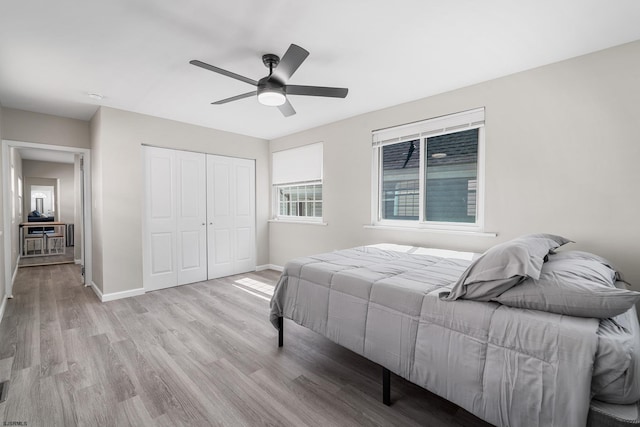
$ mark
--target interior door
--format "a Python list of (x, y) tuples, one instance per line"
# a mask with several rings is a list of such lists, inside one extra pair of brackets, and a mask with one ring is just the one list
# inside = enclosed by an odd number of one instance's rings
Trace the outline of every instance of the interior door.
[(177, 179), (177, 238), (178, 284), (184, 284), (207, 280), (206, 211), (206, 187), (205, 154), (179, 151), (176, 153)]
[(255, 162), (251, 160), (212, 155), (207, 155), (207, 193), (208, 261), (208, 278), (212, 279), (255, 270)]
[(143, 232), (144, 236), (143, 261), (144, 275), (143, 273), (144, 286), (145, 290), (157, 290), (177, 285), (178, 281), (176, 255), (177, 244), (176, 191), (176, 158), (175, 151), (147, 146), (143, 147), (145, 165), (144, 224)]

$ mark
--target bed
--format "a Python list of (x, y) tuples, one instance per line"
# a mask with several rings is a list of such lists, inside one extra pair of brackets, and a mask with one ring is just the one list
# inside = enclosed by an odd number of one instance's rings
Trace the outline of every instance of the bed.
[[(555, 250), (569, 240), (552, 247), (536, 248), (537, 254), (526, 253), (527, 261), (508, 259), (506, 265), (525, 270), (514, 276), (510, 268), (476, 270), (492, 253), (479, 254), (393, 245), (378, 245), (355, 248), (295, 259), (287, 263), (272, 297), (270, 320), (279, 331), (282, 346), (283, 318), (288, 318), (381, 365), (386, 373), (384, 400), (388, 401), (388, 371), (392, 372), (453, 402), (492, 424), (500, 426), (580, 426), (613, 422), (606, 425), (630, 425), (639, 419), (636, 402), (640, 399), (640, 331), (634, 306), (640, 294), (627, 290), (619, 275), (607, 261), (594, 255), (575, 251), (561, 252)], [(544, 271), (568, 263), (572, 265), (594, 265), (591, 275), (604, 275), (613, 298), (570, 295), (570, 299), (582, 302), (577, 312), (565, 313), (566, 307), (553, 306), (552, 297), (544, 296), (542, 310), (527, 292), (538, 292), (544, 277), (572, 281), (556, 271)], [(487, 281), (469, 284), (470, 276), (494, 275), (498, 269), (505, 276), (493, 281), (487, 291)], [(589, 312), (604, 318), (584, 317), (585, 303)], [(583, 286), (584, 272), (580, 271), (578, 283)], [(504, 263), (504, 254), (499, 252), (498, 260)]]

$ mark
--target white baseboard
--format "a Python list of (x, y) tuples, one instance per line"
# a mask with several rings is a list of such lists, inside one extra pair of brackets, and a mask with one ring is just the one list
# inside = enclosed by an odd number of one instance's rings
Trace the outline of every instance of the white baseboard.
[(111, 301), (131, 297), (145, 294), (144, 288), (141, 288), (130, 290), (118, 292), (103, 294), (95, 283), (92, 280), (91, 285), (93, 290), (99, 298), (101, 302)]
[(74, 259), (74, 263), (77, 264), (82, 264), (82, 260), (80, 259)]
[(16, 262), (16, 266), (13, 272), (11, 280), (11, 287), (13, 290), (13, 285), (15, 282), (15, 278), (16, 278), (19, 267), (20, 256), (19, 255)]
[(256, 271), (271, 270), (282, 272), (284, 268), (281, 266), (280, 266), (273, 264), (266, 264), (264, 265), (256, 266)]

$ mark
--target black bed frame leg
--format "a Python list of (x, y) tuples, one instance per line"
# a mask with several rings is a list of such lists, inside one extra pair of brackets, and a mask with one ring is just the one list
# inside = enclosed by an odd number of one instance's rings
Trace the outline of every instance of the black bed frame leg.
[(278, 347), (283, 347), (283, 317), (281, 316), (279, 317), (278, 318)]
[(383, 377), (383, 403), (389, 407), (391, 403), (390, 398), (390, 371), (387, 369), (383, 367), (382, 369)]

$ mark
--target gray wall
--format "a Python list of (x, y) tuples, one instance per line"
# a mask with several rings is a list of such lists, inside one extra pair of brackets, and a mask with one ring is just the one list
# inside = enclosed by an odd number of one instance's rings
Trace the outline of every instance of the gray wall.
[(93, 280), (101, 291), (106, 294), (142, 288), (142, 201), (143, 197), (142, 144), (252, 159), (256, 161), (257, 264), (268, 264), (269, 255), (267, 222), (269, 209), (269, 151), (267, 141), (250, 137), (105, 107), (101, 107), (91, 124), (92, 169), (94, 210), (93, 219), (93, 231), (94, 259)]
[[(640, 290), (640, 228), (637, 223), (640, 213), (639, 183), (640, 87), (637, 76), (640, 65), (640, 41), (599, 52), (363, 115), (271, 141), (270, 152), (319, 141), (324, 141), (324, 209), (327, 227), (298, 224), (270, 223), (270, 262), (280, 266), (293, 257), (364, 244), (390, 242), (475, 251), (482, 251), (491, 246), (526, 233), (543, 232), (561, 234), (576, 241), (567, 248), (595, 252), (610, 259), (621, 271), (634, 288)], [(486, 107), (486, 187), (485, 230), (498, 233), (497, 238), (425, 232), (371, 230), (362, 227), (370, 222), (371, 180), (371, 131), (483, 106)]]
[(89, 122), (81, 120), (65, 118), (61, 117), (7, 108), (3, 108), (2, 123), (3, 121), (3, 138), (9, 140), (57, 145), (69, 147), (86, 148), (90, 148)]

